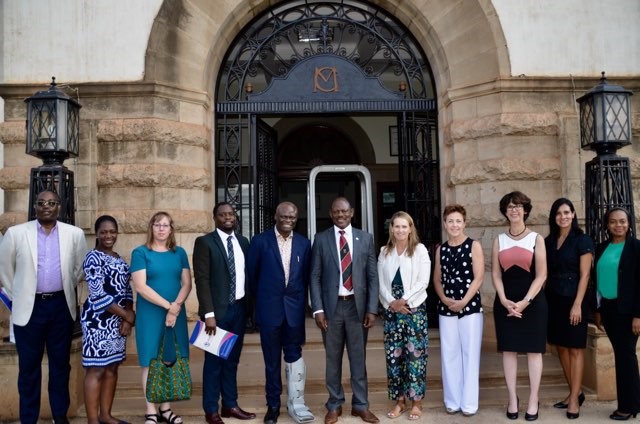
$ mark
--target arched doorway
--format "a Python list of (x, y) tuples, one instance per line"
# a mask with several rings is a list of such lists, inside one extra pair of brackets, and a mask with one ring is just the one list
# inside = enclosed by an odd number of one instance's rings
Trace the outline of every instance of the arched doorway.
[[(297, 231), (308, 237), (307, 230), (308, 211), (305, 210), (309, 173), (315, 166), (335, 164), (356, 164), (361, 163), (360, 156), (350, 136), (344, 132), (331, 125), (329, 120), (307, 124), (296, 128), (283, 137), (278, 143), (277, 156), (278, 197), (292, 201), (300, 206)], [(320, 212), (320, 218), (317, 223), (317, 229), (320, 231), (330, 226), (331, 221), (323, 212), (329, 209), (329, 204), (334, 197), (338, 195), (347, 197), (356, 205), (360, 203), (360, 192), (355, 188), (359, 185), (355, 176), (329, 176), (323, 178), (318, 182), (315, 202), (316, 208)], [(353, 225), (359, 227), (359, 223), (354, 221)]]
[[(288, 172), (278, 160), (282, 155), (276, 147), (285, 141), (267, 123), (271, 120), (303, 116), (312, 117), (325, 128), (336, 128), (331, 121), (344, 117), (369, 118), (385, 122), (383, 134), (387, 141), (376, 143), (372, 162), (362, 164), (368, 168), (380, 166), (381, 144), (392, 151), (388, 154), (393, 170), (384, 177), (393, 179), (398, 185), (397, 207), (412, 213), (425, 244), (434, 247), (439, 240), (440, 204), (437, 117), (433, 78), (425, 55), (406, 28), (387, 12), (363, 1), (339, 0), (328, 1), (290, 0), (281, 3), (257, 17), (243, 29), (225, 56), (216, 89), (216, 162), (217, 200), (227, 200), (235, 206), (241, 217), (241, 232), (250, 236), (272, 224), (273, 210), (280, 197), (279, 180)], [(291, 155), (301, 158), (313, 149), (305, 135)], [(314, 161), (331, 161), (336, 149), (322, 149)], [(379, 131), (366, 128), (373, 139)], [(357, 150), (350, 155), (357, 159), (361, 151)]]

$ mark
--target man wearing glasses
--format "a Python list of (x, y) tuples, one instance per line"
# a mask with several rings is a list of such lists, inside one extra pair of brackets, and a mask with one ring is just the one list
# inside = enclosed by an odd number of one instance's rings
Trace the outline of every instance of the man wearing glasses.
[(39, 193), (35, 204), (36, 220), (14, 226), (8, 229), (0, 245), (0, 283), (13, 301), (12, 317), (19, 362), (18, 391), (20, 398), (20, 423), (37, 423), (39, 418), (41, 389), (41, 365), (45, 348), (48, 356), (49, 371), (48, 394), (54, 423), (69, 423), (66, 416), (70, 402), (69, 389), (70, 353), (73, 325), (76, 317), (76, 286), (82, 277), (82, 265), (87, 249), (84, 233), (80, 228), (57, 221), (60, 208), (60, 199), (56, 193), (46, 191)]

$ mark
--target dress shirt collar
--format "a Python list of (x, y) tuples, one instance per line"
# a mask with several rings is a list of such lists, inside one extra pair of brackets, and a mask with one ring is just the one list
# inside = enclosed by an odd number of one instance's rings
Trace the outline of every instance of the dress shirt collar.
[(276, 238), (281, 240), (286, 241), (292, 240), (294, 235), (293, 231), (291, 232), (290, 233), (286, 240), (274, 225), (274, 229), (276, 236)]
[(338, 227), (334, 225), (334, 232), (336, 237), (338, 237), (340, 236), (340, 232), (338, 231), (345, 231), (345, 237), (350, 237), (352, 234), (353, 229), (352, 228), (351, 224), (348, 225), (348, 226), (343, 229), (341, 229)]
[(236, 240), (235, 233), (233, 232), (230, 234), (227, 233), (223, 231), (218, 228), (216, 228), (216, 231), (223, 242), (226, 243), (230, 235), (232, 237), (232, 241)]

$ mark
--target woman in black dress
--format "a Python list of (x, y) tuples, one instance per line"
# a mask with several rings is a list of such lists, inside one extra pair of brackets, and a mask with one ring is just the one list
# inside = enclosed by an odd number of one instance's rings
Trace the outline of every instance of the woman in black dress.
[(496, 293), (494, 304), (494, 317), (498, 350), (503, 354), (503, 366), (509, 398), (506, 415), (510, 419), (517, 420), (519, 403), (516, 391), (517, 377), (517, 353), (527, 353), (530, 388), (528, 404), (525, 418), (528, 422), (538, 419), (539, 392), (543, 363), (542, 356), (546, 348), (547, 310), (546, 298), (542, 289), (547, 276), (545, 246), (543, 237), (527, 228), (526, 221), (532, 209), (531, 199), (522, 192), (516, 191), (507, 194), (500, 201), (500, 211), (507, 218), (509, 225), (508, 232), (499, 235), (494, 241), (492, 252), (492, 278)]
[(609, 210), (605, 217), (609, 239), (599, 244), (596, 249), (595, 260), (595, 274), (597, 281), (598, 309), (595, 316), (595, 323), (601, 330), (605, 330), (610, 340), (614, 352), (618, 408), (609, 416), (613, 420), (628, 420), (631, 416), (635, 418), (640, 409), (640, 376), (636, 348), (640, 331), (640, 241), (631, 235), (629, 213), (620, 207)]
[(548, 273), (546, 292), (549, 310), (549, 320), (547, 341), (557, 347), (559, 357), (570, 392), (564, 400), (555, 404), (555, 408), (567, 409), (567, 418), (574, 419), (579, 417), (579, 408), (584, 401), (584, 395), (581, 390), (584, 364), (584, 349), (586, 348), (588, 307), (585, 297), (591, 268), (594, 248), (592, 240), (579, 227), (574, 205), (567, 198), (559, 198), (552, 204), (549, 215), (550, 234), (545, 239)]

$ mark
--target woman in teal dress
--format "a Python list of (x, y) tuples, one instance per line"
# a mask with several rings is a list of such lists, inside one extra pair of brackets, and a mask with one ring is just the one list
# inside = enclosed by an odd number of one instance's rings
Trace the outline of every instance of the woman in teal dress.
[[(145, 391), (151, 358), (157, 357), (165, 327), (174, 327), (180, 354), (187, 359), (189, 355), (189, 348), (186, 312), (183, 305), (191, 290), (191, 275), (187, 255), (183, 248), (176, 245), (173, 220), (167, 212), (158, 212), (149, 220), (146, 244), (133, 249), (130, 269), (136, 294), (136, 344), (140, 366), (142, 367), (142, 386)], [(171, 424), (181, 424), (184, 420), (173, 412), (168, 402), (160, 404), (157, 411), (154, 403), (146, 402), (145, 424), (155, 424), (159, 422), (167, 422)]]

